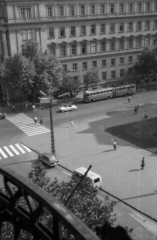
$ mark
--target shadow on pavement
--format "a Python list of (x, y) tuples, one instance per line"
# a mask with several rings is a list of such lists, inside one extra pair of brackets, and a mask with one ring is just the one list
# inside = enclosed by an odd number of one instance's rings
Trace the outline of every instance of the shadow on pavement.
[(115, 151), (112, 149), (104, 151), (102, 153), (106, 152)]
[[(157, 193), (156, 191), (155, 193), (145, 194), (137, 196), (126, 198), (121, 200), (124, 200), (122, 201), (129, 200), (139, 198), (148, 197), (154, 195), (156, 195)], [(117, 202), (118, 202), (118, 201), (117, 200)]]
[(129, 172), (133, 172), (142, 170), (140, 169), (142, 168), (138, 169), (134, 169), (127, 171)]

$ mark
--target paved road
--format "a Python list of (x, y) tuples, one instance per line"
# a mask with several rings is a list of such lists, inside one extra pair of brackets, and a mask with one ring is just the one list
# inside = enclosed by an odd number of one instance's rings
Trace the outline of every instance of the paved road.
[[(100, 173), (103, 176), (104, 188), (121, 197), (137, 207), (148, 211), (148, 213), (157, 215), (154, 211), (156, 203), (154, 188), (156, 183), (155, 172), (156, 167), (153, 155), (150, 161), (152, 164), (147, 163), (148, 170), (142, 172), (136, 171), (128, 172), (137, 168), (140, 164), (141, 159), (143, 155), (143, 150), (138, 149), (134, 146), (122, 140), (118, 139), (118, 148), (116, 153), (112, 151), (111, 136), (103, 131), (104, 129), (115, 124), (116, 118), (118, 121), (125, 122), (126, 115), (128, 119), (128, 113), (132, 118), (132, 111), (137, 101), (140, 101), (141, 105), (148, 102), (156, 102), (156, 92), (152, 92), (150, 97), (150, 93), (146, 93), (134, 95), (131, 100), (129, 107), (126, 98), (111, 99), (110, 101), (103, 101), (90, 104), (78, 104), (78, 111), (67, 113), (56, 113), (57, 107), (53, 108), (55, 137), (57, 155), (61, 163), (64, 164), (71, 169), (82, 166), (88, 167), (91, 163), (93, 166), (93, 171)], [(37, 150), (48, 151), (50, 148), (50, 134), (48, 133), (41, 134), (37, 136), (28, 137), (20, 130), (6, 120), (2, 122), (4, 129), (2, 130), (1, 149), (9, 141), (8, 145), (13, 144), (19, 144), (20, 140), (27, 145), (37, 149)], [(31, 168), (31, 164), (36, 157), (35, 153), (29, 153), (15, 157), (11, 157), (6, 159), (2, 159), (1, 164), (9, 164), (15, 170), (26, 176), (28, 172)], [(44, 123), (48, 128), (49, 124), (48, 119), (49, 119), (48, 110), (41, 110), (37, 112), (28, 114), (30, 118), (44, 116)], [(148, 223), (152, 227), (144, 227), (154, 235), (154, 225), (145, 219), (133, 214), (132, 218), (136, 218), (137, 222), (143, 221), (144, 223)], [(137, 225), (135, 234), (140, 240), (140, 235), (138, 231), (142, 231), (144, 235), (143, 227)], [(113, 118), (105, 113), (115, 110), (118, 110), (117, 116)], [(74, 126), (70, 128), (70, 119), (74, 119)], [(53, 168), (48, 171), (48, 175), (53, 175)], [(146, 156), (150, 157), (149, 153), (145, 152)], [(145, 239), (151, 239), (148, 235)], [(9, 138), (5, 136), (9, 133)], [(153, 175), (151, 182), (149, 181)], [(144, 202), (142, 199), (148, 200)], [(152, 202), (152, 195), (154, 200)], [(64, 172), (65, 176), (68, 175)], [(16, 164), (13, 164), (15, 160)], [(149, 186), (153, 184), (151, 188)]]

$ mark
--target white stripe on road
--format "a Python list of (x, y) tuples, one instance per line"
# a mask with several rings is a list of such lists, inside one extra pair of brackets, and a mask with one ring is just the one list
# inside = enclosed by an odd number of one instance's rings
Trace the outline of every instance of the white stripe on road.
[(12, 150), (13, 150), (16, 155), (20, 155), (20, 153), (15, 149), (13, 145), (9, 145)]
[(34, 119), (32, 119), (25, 114), (21, 113), (22, 114), (17, 114), (12, 116), (8, 116), (7, 119), (11, 122), (22, 131), (29, 136), (40, 135), (38, 134), (49, 133), (50, 131), (50, 129), (38, 123), (36, 125), (33, 120)]
[(6, 150), (6, 151), (11, 157), (14, 156), (10, 150), (9, 150), (7, 146), (2, 147)]
[(1, 155), (5, 158), (8, 158), (8, 156), (4, 153), (2, 149), (0, 147), (0, 151)]
[(29, 148), (22, 144), (22, 145), (28, 152), (32, 152)]
[(18, 149), (24, 154), (25, 152), (21, 147), (19, 144), (15, 144)]

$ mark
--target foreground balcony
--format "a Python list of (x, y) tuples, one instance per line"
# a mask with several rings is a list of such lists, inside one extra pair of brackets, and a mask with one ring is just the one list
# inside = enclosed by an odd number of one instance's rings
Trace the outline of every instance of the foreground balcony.
[[(65, 239), (65, 236), (63, 236), (63, 229), (68, 231), (70, 236), (74, 236), (74, 239), (85, 240), (99, 240), (99, 238), (89, 229), (85, 226), (83, 222), (73, 215), (67, 208), (62, 205), (54, 198), (38, 187), (29, 180), (20, 175), (16, 173), (8, 167), (0, 167), (0, 177), (3, 177), (4, 185), (7, 190), (7, 195), (1, 188), (0, 195), (0, 239), (3, 240), (7, 239), (8, 240), (14, 239), (15, 240), (29, 239), (40, 240), (58, 240)], [(4, 231), (4, 227), (6, 222), (13, 224), (10, 230), (5, 230), (8, 234), (13, 235), (7, 238), (3, 235)], [(51, 215), (51, 220), (49, 229), (43, 220), (43, 215), (44, 217), (46, 213)], [(23, 235), (27, 233), (28, 234), (26, 238), (23, 238)]]

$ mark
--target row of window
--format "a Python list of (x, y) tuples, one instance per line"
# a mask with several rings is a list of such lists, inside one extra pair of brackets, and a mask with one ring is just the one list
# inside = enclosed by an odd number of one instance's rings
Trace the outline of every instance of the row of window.
[[(115, 39), (113, 39), (109, 40), (109, 49), (107, 49), (107, 44), (105, 40), (100, 42), (100, 49), (98, 52), (98, 46), (96, 41), (90, 42), (90, 53), (88, 49), (88, 52), (87, 49), (87, 42), (81, 42), (80, 45), (79, 50), (79, 54), (86, 54), (91, 53), (92, 54), (97, 53), (101, 53), (109, 51), (120, 51), (125, 50), (138, 49), (142, 48), (142, 38), (140, 37), (136, 37), (136, 41), (135, 42), (136, 46), (134, 45), (133, 44), (133, 38), (128, 38), (127, 41), (127, 49), (126, 46), (124, 44), (124, 38), (122, 38), (118, 39), (118, 48), (116, 47), (116, 43)], [(59, 46), (60, 56), (62, 57), (66, 57), (67, 55), (67, 45), (65, 44), (60, 44)], [(71, 56), (78, 55), (78, 48), (76, 43), (71, 43), (70, 46), (70, 54)], [(56, 55), (56, 46), (54, 45), (49, 45), (49, 49), (52, 54), (55, 55)], [(145, 38), (145, 46), (149, 45), (149, 38)], [(156, 40), (154, 40), (154, 45), (156, 45)]]
[[(103, 71), (105, 72), (102, 72), (101, 80), (102, 79), (103, 80), (114, 79), (119, 78), (123, 78), (125, 74), (125, 69), (120, 69), (119, 74), (115, 71), (117, 70), (113, 70), (109, 72)], [(128, 68), (127, 73), (129, 75), (131, 75), (132, 71), (132, 68)]]
[[(112, 38), (114, 39), (107, 40), (109, 41), (109, 50), (107, 47), (107, 41), (103, 40), (100, 41), (100, 49), (98, 52), (98, 44), (96, 40), (90, 41), (90, 52), (87, 51), (87, 42), (85, 41), (79, 43), (79, 54), (96, 53), (109, 51), (124, 50), (138, 49), (144, 47), (142, 43), (142, 37), (140, 36), (135, 38), (135, 42), (134, 39), (132, 37), (128, 38), (125, 46), (125, 38), (121, 38), (117, 39), (118, 43), (118, 45), (116, 45), (116, 39)], [(33, 34), (32, 30), (23, 30), (22, 38), (23, 40), (24, 41), (33, 39)], [(74, 42), (75, 43), (70, 43), (70, 55), (77, 55), (78, 53), (78, 44)], [(68, 56), (67, 55), (67, 45), (64, 43), (63, 43), (59, 45), (60, 55), (62, 57)], [(56, 55), (56, 48), (55, 44), (51, 44), (53, 45), (49, 45), (49, 49), (53, 55)], [(144, 46), (145, 44), (145, 46), (150, 44), (150, 37), (145, 37)], [(157, 42), (155, 38), (153, 44), (154, 45), (156, 45)], [(136, 42), (135, 43), (135, 44), (132, 43)]]
[[(120, 14), (129, 13), (133, 13), (137, 12), (138, 13), (149, 12), (153, 11), (157, 12), (157, 1), (153, 2), (147, 1), (149, 2), (142, 2), (140, 1), (135, 3), (131, 2), (127, 3), (119, 3), (118, 7), (116, 3), (110, 3), (108, 8), (106, 4), (101, 3), (98, 5), (94, 4), (89, 4), (89, 8), (86, 4), (79, 4), (78, 8), (77, 10), (77, 6), (73, 4), (69, 4), (67, 8), (65, 5), (58, 5), (57, 7), (53, 6), (48, 6), (46, 7), (47, 13), (47, 17), (53, 17), (57, 16), (59, 17), (70, 16), (72, 17), (78, 15), (83, 16), (90, 15), (94, 15), (101, 14), (99, 15), (111, 14), (115, 14), (119, 13)], [(32, 13), (33, 13), (32, 9), (27, 7), (28, 8), (21, 8), (20, 11), (20, 15), (22, 19), (27, 18), (32, 18)]]
[[(104, 4), (100, 3), (99, 5), (93, 4), (89, 4), (89, 7), (87, 7), (87, 5), (80, 4), (79, 7), (79, 15), (83, 16), (88, 15), (93, 15), (102, 14), (100, 15), (109, 14), (114, 14), (118, 13), (122, 14), (127, 13), (132, 13), (136, 12), (139, 13), (146, 12), (157, 11), (157, 2), (155, 1), (154, 3), (149, 1), (144, 3), (143, 1), (143, 4), (140, 0), (140, 2), (134, 3), (119, 3), (118, 7), (117, 8), (117, 3), (110, 3), (108, 9), (106, 4)], [(75, 16), (77, 11), (77, 9), (75, 5), (70, 5), (69, 4), (68, 9), (65, 7), (67, 6), (58, 6), (57, 12), (59, 17), (64, 17), (66, 14), (66, 9), (67, 9), (68, 13), (68, 16)], [(53, 6), (49, 6), (48, 8), (47, 6), (47, 16), (49, 17), (53, 17), (54, 15), (54, 11), (56, 11)]]
[[(136, 24), (136, 31), (140, 31), (144, 30), (149, 31), (147, 30), (152, 30), (151, 23), (150, 21), (145, 21), (145, 27), (142, 21), (138, 21)], [(109, 33), (114, 34), (112, 33), (117, 33), (117, 32), (122, 33), (125, 31), (124, 26), (125, 23), (121, 22), (118, 27), (116, 32), (116, 25), (115, 23), (110, 23), (109, 28)], [(77, 33), (76, 30), (76, 26), (73, 26), (69, 27), (69, 36), (71, 37), (75, 37)], [(87, 32), (87, 28), (85, 25), (81, 25), (83, 26), (80, 26), (80, 30), (79, 32), (80, 36), (86, 36)], [(66, 29), (65, 27), (61, 27), (57, 30), (59, 31), (58, 34), (59, 37), (66, 37)], [(93, 23), (90, 27), (90, 35), (96, 35), (97, 33), (97, 26), (94, 24)], [(106, 24), (101, 24), (99, 27), (99, 33), (102, 34), (106, 34)], [(54, 28), (49, 28), (48, 31), (48, 37), (51, 38), (55, 38), (55, 32)], [(128, 26), (127, 31), (129, 32), (133, 32), (133, 22), (128, 22)], [(157, 28), (157, 20), (154, 20), (153, 29), (154, 30), (156, 30)]]
[[(111, 58), (110, 61), (110, 67), (115, 67), (116, 65), (116, 60), (115, 58)], [(107, 65), (107, 61), (106, 59), (102, 59), (101, 62), (101, 67), (104, 68), (108, 67)], [(82, 69), (80, 70), (88, 70), (88, 62), (84, 61), (86, 62), (82, 62)], [(124, 57), (120, 57), (119, 59), (119, 63), (117, 62), (120, 66), (124, 65), (125, 63), (126, 65)], [(72, 71), (78, 71), (78, 63), (72, 63)], [(98, 63), (95, 59), (93, 62), (92, 60), (92, 66), (93, 68), (97, 68), (98, 67)], [(128, 56), (128, 62), (126, 63), (130, 64), (133, 64), (133, 56)], [(63, 64), (64, 70), (67, 71), (69, 70), (67, 64)], [(137, 55), (137, 61), (139, 61), (139, 55)]]
[[(105, 81), (106, 80), (119, 78), (123, 78), (126, 71), (125, 69), (120, 69), (119, 73), (115, 70), (109, 71), (111, 72), (103, 71), (101, 74), (101, 80)], [(128, 76), (132, 74), (132, 68), (128, 68), (127, 70), (127, 74)], [(72, 79), (76, 80), (81, 76), (79, 75), (80, 76), (77, 75), (72, 77), (74, 78)], [(84, 83), (85, 76), (84, 74), (83, 77), (83, 81)]]

